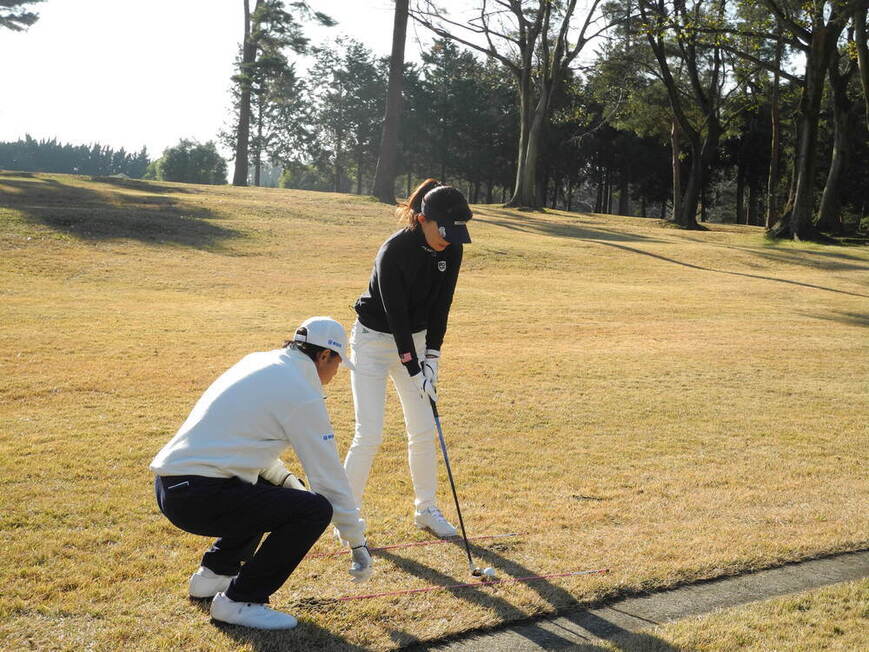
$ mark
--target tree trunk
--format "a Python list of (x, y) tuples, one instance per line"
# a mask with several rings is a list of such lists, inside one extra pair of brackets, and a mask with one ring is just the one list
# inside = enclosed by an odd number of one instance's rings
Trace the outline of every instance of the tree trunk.
[(260, 95), (257, 99), (257, 137), (255, 149), (255, 164), (254, 185), (258, 188), (261, 184), (262, 152), (263, 139), (262, 141), (263, 125), (263, 97)]
[(648, 217), (647, 216), (647, 201), (645, 196), (643, 195), (641, 198), (640, 216), (644, 218)]
[(812, 219), (815, 197), (815, 174), (817, 154), (818, 126), (825, 79), (830, 59), (839, 32), (833, 34), (827, 26), (818, 26), (813, 30), (811, 46), (806, 56), (806, 69), (798, 119), (798, 142), (793, 171), (795, 181), (793, 203), (788, 214), (784, 215), (772, 232), (778, 237), (789, 235), (795, 240), (808, 239), (815, 234)]
[(818, 219), (816, 225), (819, 230), (830, 232), (840, 233), (842, 229), (840, 183), (841, 176), (847, 165), (850, 148), (850, 142), (856, 130), (856, 118), (855, 103), (847, 96), (847, 89), (852, 70), (844, 74), (839, 72), (839, 64), (837, 56), (830, 64), (829, 71), (830, 87), (832, 91), (832, 105), (834, 132), (834, 143), (831, 162), (822, 196)]
[(256, 43), (252, 40), (251, 29), (251, 16), (249, 0), (244, 0), (244, 35), (242, 53), (241, 74), (243, 78), (241, 82), (241, 90), (239, 102), (239, 117), (236, 135), (235, 165), (233, 179), (233, 186), (246, 186), (248, 182), (248, 159), (250, 120), (251, 88), (249, 77), (250, 68), (256, 59)]
[(342, 134), (339, 132), (336, 139), (336, 147), (334, 168), (335, 172), (335, 187), (334, 191), (337, 193), (341, 192), (341, 178), (343, 175), (343, 168), (341, 163), (342, 151)]
[(779, 38), (777, 42), (775, 54), (775, 70), (770, 102), (771, 108), (771, 129), (770, 162), (767, 187), (767, 200), (765, 224), (766, 229), (771, 229), (777, 218), (777, 190), (779, 182), (781, 152), (780, 142), (781, 138), (780, 133), (780, 76), (778, 71), (781, 65), (783, 48), (782, 35), (779, 26), (778, 30)]
[(748, 203), (746, 217), (746, 224), (755, 225), (758, 223), (757, 216), (757, 184), (750, 181), (749, 186)]
[(620, 181), (619, 188), (619, 195), (618, 214), (624, 216), (630, 216), (631, 212), (630, 211), (629, 186), (627, 179), (623, 177)]
[(743, 167), (740, 161), (737, 161), (737, 168), (736, 202), (735, 221), (736, 224), (743, 224), (744, 222), (745, 209), (744, 204), (744, 195), (745, 183)]
[(412, 188), (411, 189), (412, 181), (412, 173), (408, 170), (406, 177), (406, 197), (410, 197)]
[(392, 46), (386, 108), (381, 136), (380, 151), (375, 174), (373, 193), (382, 203), (395, 204), (394, 188), (395, 184), (395, 165), (402, 108), (403, 73), (409, 0), (396, 0)]
[(599, 180), (597, 185), (595, 202), (594, 207), (594, 213), (602, 213), (604, 179), (602, 175)]
[(700, 202), (703, 178), (703, 167), (699, 144), (697, 145), (692, 144), (690, 159), (689, 173), (676, 222), (681, 226), (688, 228), (697, 228), (697, 213)]
[(518, 80), (518, 90), (520, 110), (519, 140), (517, 158), (517, 168), (513, 195), (506, 205), (511, 206), (519, 205), (520, 188), (524, 182), (525, 175), (527, 146), (531, 122), (531, 114), (532, 92), (530, 72), (526, 71), (524, 65)]
[(862, 7), (857, 9), (854, 15), (855, 40), (860, 78), (864, 99), (866, 123), (867, 129), (869, 129), (869, 45), (867, 45), (867, 31), (866, 27), (868, 7)]
[(357, 148), (357, 170), (356, 195), (362, 195), (362, 189), (364, 158), (364, 151), (361, 146)]
[(672, 166), (673, 194), (673, 200), (672, 221), (678, 223), (681, 215), (682, 198), (681, 147), (681, 129), (678, 120), (674, 117), (672, 121), (671, 134)]
[(487, 182), (486, 191), (486, 204), (493, 204), (493, 196), (494, 182), (490, 178)]

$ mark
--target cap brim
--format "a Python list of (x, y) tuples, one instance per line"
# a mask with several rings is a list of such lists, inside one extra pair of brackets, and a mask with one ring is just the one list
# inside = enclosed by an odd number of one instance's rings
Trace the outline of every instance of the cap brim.
[(355, 365), (353, 363), (349, 358), (345, 358), (341, 355), (341, 364), (347, 368), (351, 371), (355, 371), (356, 369)]
[(467, 227), (464, 225), (452, 224), (454, 225), (443, 225), (444, 232), (443, 236), (446, 241), (452, 244), (464, 244), (471, 243), (471, 239)]

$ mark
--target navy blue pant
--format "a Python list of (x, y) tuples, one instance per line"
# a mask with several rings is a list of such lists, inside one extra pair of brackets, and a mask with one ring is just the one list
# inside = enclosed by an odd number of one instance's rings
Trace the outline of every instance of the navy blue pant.
[[(280, 588), (327, 527), (332, 517), (332, 508), (328, 500), (318, 494), (271, 485), (261, 479), (253, 485), (236, 478), (212, 478), (200, 476), (156, 476), (155, 490), (159, 509), (175, 526), (190, 533), (219, 538), (203, 556), (201, 565), (220, 575), (237, 575), (226, 592), (228, 599), (241, 602), (268, 603), (270, 595)], [(256, 550), (266, 532), (270, 533)]]

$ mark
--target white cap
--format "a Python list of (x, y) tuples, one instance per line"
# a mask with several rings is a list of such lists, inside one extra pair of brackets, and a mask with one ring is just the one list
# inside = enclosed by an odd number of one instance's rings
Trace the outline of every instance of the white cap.
[(293, 340), (297, 342), (306, 342), (336, 352), (340, 357), (343, 365), (352, 370), (356, 369), (345, 350), (347, 341), (344, 328), (338, 321), (326, 316), (315, 316), (307, 319), (300, 325), (295, 334)]

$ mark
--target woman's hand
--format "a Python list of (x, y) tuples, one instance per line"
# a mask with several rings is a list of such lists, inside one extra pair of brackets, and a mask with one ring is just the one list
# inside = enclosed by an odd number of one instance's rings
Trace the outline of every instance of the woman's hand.
[(427, 349), (425, 355), (425, 359), (422, 361), (421, 368), (425, 378), (429, 380), (434, 387), (436, 387), (438, 383), (438, 375), (440, 351), (432, 349)]
[(423, 401), (429, 399), (436, 402), (438, 399), (436, 390), (434, 384), (427, 378), (425, 376), (423, 372), (420, 372), (410, 378), (414, 381), (419, 392), (420, 397)]

